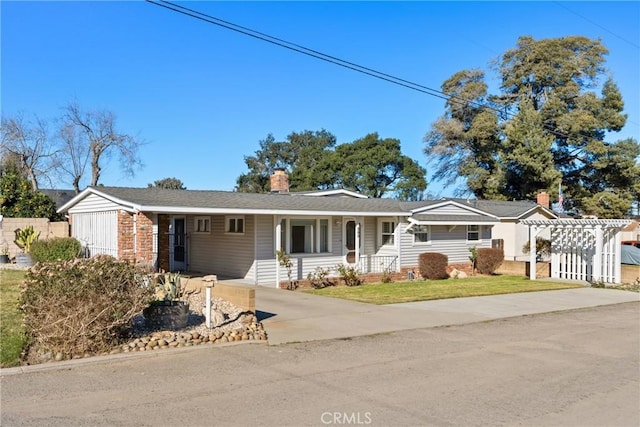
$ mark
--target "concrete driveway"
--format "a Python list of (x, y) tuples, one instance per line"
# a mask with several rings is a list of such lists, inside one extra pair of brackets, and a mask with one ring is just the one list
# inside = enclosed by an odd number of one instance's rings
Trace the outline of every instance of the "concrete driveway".
[(455, 325), (534, 314), (576, 309), (629, 302), (640, 301), (640, 293), (609, 289), (585, 288), (450, 299), (387, 305), (374, 305), (308, 294), (298, 291), (289, 291), (256, 286), (256, 310), (267, 331), (269, 345), (361, 336), (430, 327)]

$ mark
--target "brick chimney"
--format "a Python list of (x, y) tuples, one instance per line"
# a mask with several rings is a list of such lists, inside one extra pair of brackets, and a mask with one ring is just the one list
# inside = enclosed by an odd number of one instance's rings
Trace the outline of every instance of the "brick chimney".
[(289, 183), (288, 176), (284, 169), (276, 169), (270, 178), (270, 187), (271, 193), (289, 193)]
[(545, 191), (541, 191), (537, 196), (537, 203), (542, 206), (546, 208), (550, 208), (550, 198), (549, 194)]

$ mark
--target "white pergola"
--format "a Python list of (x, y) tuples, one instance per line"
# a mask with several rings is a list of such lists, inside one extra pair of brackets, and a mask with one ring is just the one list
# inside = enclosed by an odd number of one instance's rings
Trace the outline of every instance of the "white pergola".
[[(621, 283), (621, 230), (633, 221), (622, 219), (546, 219), (542, 220), (528, 219), (519, 222), (529, 227), (529, 241), (535, 242), (539, 233), (549, 227), (551, 238), (551, 278), (583, 281), (613, 283)], [(536, 266), (537, 254), (534, 242), (530, 250), (530, 280), (536, 280)]]

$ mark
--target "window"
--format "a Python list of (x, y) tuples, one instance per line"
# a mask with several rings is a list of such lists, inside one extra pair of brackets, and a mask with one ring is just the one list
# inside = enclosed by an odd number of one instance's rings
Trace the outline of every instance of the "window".
[(380, 230), (381, 234), (380, 243), (382, 245), (395, 245), (395, 221), (380, 221)]
[(244, 216), (239, 216), (235, 217), (228, 216), (226, 219), (226, 233), (233, 233), (244, 234)]
[(194, 232), (197, 233), (210, 233), (210, 217), (206, 216), (199, 216), (194, 218)]
[(305, 219), (291, 218), (282, 220), (281, 238), (283, 249), (288, 248), (288, 253), (294, 254), (311, 253), (326, 253), (331, 252), (330, 239), (330, 224), (329, 219)]
[(478, 225), (468, 225), (467, 228), (467, 240), (470, 241), (476, 241), (480, 240), (480, 226)]
[(427, 225), (415, 225), (413, 228), (414, 244), (422, 244), (430, 242), (430, 227)]

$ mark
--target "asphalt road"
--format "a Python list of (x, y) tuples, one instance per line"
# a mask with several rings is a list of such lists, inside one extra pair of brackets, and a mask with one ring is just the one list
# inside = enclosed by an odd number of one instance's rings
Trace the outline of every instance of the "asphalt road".
[(247, 345), (168, 353), (157, 356), (75, 366), (69, 369), (11, 375), (1, 378), (1, 426), (37, 425), (56, 426), (301, 426), (310, 425), (441, 426), (508, 425), (541, 426), (640, 426), (640, 302), (528, 316), (459, 326), (421, 329), (364, 337), (273, 346)]

